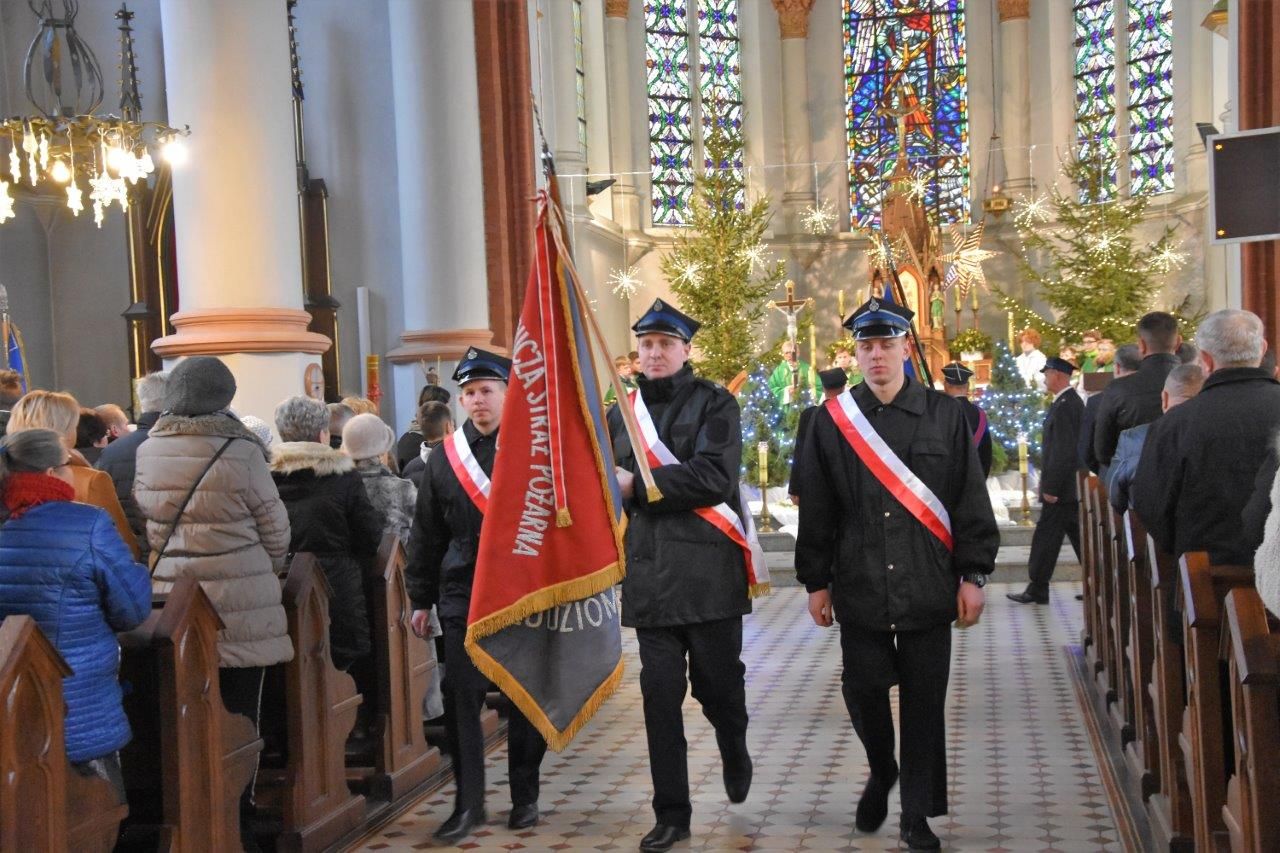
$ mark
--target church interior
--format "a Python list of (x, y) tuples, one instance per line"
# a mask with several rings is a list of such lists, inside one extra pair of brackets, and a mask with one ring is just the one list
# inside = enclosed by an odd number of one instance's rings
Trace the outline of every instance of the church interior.
[[(1263, 551), (1227, 561), (1210, 547), (1173, 548), (1140, 513), (1116, 503), (1110, 478), (1072, 431), (1069, 499), (1046, 495), (1051, 455), (1066, 441), (1048, 426), (1063, 392), (1089, 403), (1153, 356), (1145, 318), (1170, 317), (1169, 339), (1200, 346), (1220, 312), (1257, 315), (1265, 360), (1280, 343), (1280, 69), (1280, 1), (1232, 0), (0, 0), (0, 338), (19, 393), (60, 392), (128, 419), (102, 446), (143, 425), (145, 377), (212, 355), (234, 380), (226, 411), (261, 424), (266, 445), (288, 443), (278, 406), (298, 396), (376, 416), (418, 456), (428, 389), (439, 387), (460, 436), (468, 365), (493, 355), (524, 382), (529, 294), (561, 283), (587, 422), (607, 434), (612, 407), (632, 438), (645, 318), (676, 308), (695, 375), (733, 398), (742, 429), (732, 507), (773, 581), (740, 628), (754, 785), (745, 803), (725, 802), (716, 722), (700, 713), (698, 684), (684, 703), (692, 822), (674, 850), (918, 850), (892, 830), (907, 811), (895, 790), (883, 832), (861, 832), (852, 817), (872, 767), (841, 696), (841, 637), (812, 623), (798, 540), (806, 526), (797, 482), (806, 410), (833, 411), (823, 390), (864, 384), (859, 311), (906, 316), (907, 382), (969, 400), (982, 420), (970, 426), (998, 534), (981, 620), (952, 630), (945, 742), (949, 809), (929, 818), (946, 851), (1280, 851), (1280, 615), (1262, 605)], [(334, 585), (320, 556), (289, 548), (290, 569), (276, 568), (296, 661), (267, 667), (256, 726), (217, 697), (221, 616), (196, 584), (153, 588), (151, 619), (116, 634), (131, 744), (119, 749), (123, 801), (64, 759), (60, 680), (73, 671), (29, 619), (0, 612), (0, 849), (199, 850), (632, 850), (653, 824), (640, 630), (621, 627), (613, 693), (544, 760), (535, 826), (506, 820), (510, 718), (528, 707), (492, 676), (483, 722), (489, 816), (461, 838), (432, 837), (459, 794), (456, 739), (428, 700), (446, 672), (442, 640), (421, 639), (405, 574), (415, 546), (406, 532), (360, 560), (372, 645), (367, 669), (335, 667), (326, 644)], [(134, 553), (170, 540), (139, 518)], [(1036, 559), (1048, 559), (1051, 593), (1026, 587)], [(1253, 479), (1270, 448), (1264, 441), (1232, 475)], [(0, 521), (0, 599), (6, 594), (5, 523)]]

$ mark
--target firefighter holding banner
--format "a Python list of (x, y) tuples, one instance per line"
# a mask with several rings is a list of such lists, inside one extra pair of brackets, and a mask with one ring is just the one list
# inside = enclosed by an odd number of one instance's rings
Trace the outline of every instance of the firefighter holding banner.
[[(874, 833), (887, 818), (889, 791), (901, 778), (901, 840), (909, 850), (936, 850), (941, 845), (926, 820), (947, 812), (945, 705), (950, 663), (952, 621), (962, 628), (977, 622), (984, 604), (983, 587), (994, 566), (999, 536), (971, 431), (961, 404), (906, 375), (912, 311), (872, 298), (844, 323), (852, 332), (864, 382), (824, 404), (813, 420), (800, 465), (806, 473), (796, 552), (796, 575), (809, 592), (809, 613), (820, 627), (839, 621), (843, 661), (842, 692), (854, 728), (866, 750), (871, 775), (855, 811), (856, 829)], [(895, 735), (889, 687), (899, 684), (901, 764), (895, 759)]]
[[(439, 842), (456, 843), (485, 823), (484, 735), (479, 721), (489, 681), (476, 669), (464, 646), (478, 545), (487, 506), (504, 399), (512, 361), (473, 346), (458, 365), (453, 377), (460, 389), (459, 402), (468, 416), (463, 425), (441, 443), (442, 452), (431, 453), (418, 494), (405, 571), (407, 588), (414, 609), (413, 626), (418, 636), (426, 636), (429, 609), (436, 604), (443, 631), (445, 650), (444, 688), (447, 732), (457, 787), (455, 811), (433, 835)], [(526, 829), (537, 824), (540, 765), (547, 747), (544, 738), (514, 706), (508, 722), (508, 766), (513, 807), (507, 824), (512, 829)]]
[[(767, 588), (766, 570), (751, 554), (754, 532), (740, 510), (738, 474), (741, 457), (740, 410), (734, 397), (721, 386), (696, 376), (687, 362), (698, 323), (659, 299), (632, 327), (637, 337), (642, 370), (637, 389), (608, 414), (619, 483), (630, 519), (625, 538), (627, 569), (622, 591), (622, 625), (635, 628), (642, 668), (640, 678), (657, 824), (640, 842), (641, 851), (665, 851), (690, 835), (691, 806), (682, 707), (688, 684), (716, 732), (727, 796), (735, 804), (746, 799), (753, 774), (746, 739), (745, 667), (741, 660), (742, 616), (751, 611), (750, 596)], [(644, 447), (633, 447), (624, 428), (621, 407), (631, 405)], [(652, 494), (639, 475), (638, 452), (647, 458), (659, 495)]]

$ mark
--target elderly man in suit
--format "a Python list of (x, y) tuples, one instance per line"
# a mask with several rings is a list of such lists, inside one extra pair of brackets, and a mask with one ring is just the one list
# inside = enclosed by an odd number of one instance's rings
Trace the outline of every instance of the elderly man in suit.
[(1019, 603), (1048, 604), (1049, 587), (1064, 536), (1069, 539), (1078, 556), (1080, 552), (1077, 518), (1078, 498), (1076, 481), (1077, 463), (1077, 447), (1084, 408), (1084, 403), (1070, 384), (1075, 365), (1056, 357), (1049, 357), (1043, 370), (1046, 387), (1055, 397), (1045, 417), (1042, 436), (1043, 459), (1040, 480), (1041, 514), (1033, 535), (1029, 563), (1030, 582), (1024, 592), (1008, 594), (1008, 598)]

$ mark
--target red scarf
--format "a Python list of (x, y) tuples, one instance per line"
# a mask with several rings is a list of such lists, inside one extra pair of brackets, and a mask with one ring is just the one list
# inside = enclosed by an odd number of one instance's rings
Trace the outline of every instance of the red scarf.
[(3, 484), (3, 502), (9, 513), (9, 520), (21, 517), (26, 511), (35, 506), (52, 501), (73, 501), (75, 495), (74, 488), (69, 484), (55, 477), (43, 473), (31, 472), (15, 472), (6, 477)]

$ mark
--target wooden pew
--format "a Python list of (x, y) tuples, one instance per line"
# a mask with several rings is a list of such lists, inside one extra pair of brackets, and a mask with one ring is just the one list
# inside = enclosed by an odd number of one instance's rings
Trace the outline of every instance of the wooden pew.
[(1091, 528), (1091, 547), (1095, 567), (1094, 580), (1093, 618), (1096, 631), (1095, 641), (1098, 651), (1098, 668), (1094, 684), (1108, 707), (1117, 700), (1117, 667), (1114, 655), (1117, 645), (1114, 637), (1112, 621), (1114, 590), (1114, 549), (1110, 547), (1110, 540), (1105, 519), (1109, 511), (1099, 477), (1090, 474), (1087, 484), (1087, 498)]
[(438, 750), (428, 746), (424, 737), (422, 708), (431, 675), (436, 666), (434, 644), (415, 635), (411, 626), (412, 610), (404, 580), (405, 554), (395, 534), (388, 534), (382, 541), (377, 558), (369, 563), (366, 586), (373, 630), (373, 665), (370, 669), (374, 683), (365, 699), (372, 712), (373, 750), (362, 761), (357, 757), (354, 770), (369, 786), (370, 795), (376, 799), (395, 802), (419, 786), (440, 767), (441, 757)]
[(1186, 702), (1179, 741), (1191, 794), (1195, 846), (1197, 850), (1212, 850), (1227, 839), (1222, 813), (1226, 800), (1227, 764), (1231, 756), (1229, 743), (1230, 721), (1224, 717), (1223, 678), (1220, 665), (1225, 596), (1234, 588), (1253, 586), (1253, 572), (1250, 566), (1212, 565), (1204, 551), (1183, 554), (1180, 561), (1183, 640), (1186, 676)]
[(219, 690), (217, 635), (223, 624), (199, 584), (188, 577), (178, 581), (166, 597), (157, 597), (155, 603), (163, 605), (141, 627), (119, 636), (122, 648), (121, 675), (132, 687), (124, 702), (135, 737), (121, 755), (130, 805), (129, 832), (155, 833), (159, 849), (172, 851), (240, 850), (239, 797), (253, 776), (262, 743), (249, 718), (226, 711)]
[(1093, 620), (1093, 608), (1092, 603), (1096, 594), (1094, 577), (1095, 573), (1092, 545), (1092, 525), (1087, 497), (1089, 473), (1083, 469), (1076, 472), (1077, 481), (1079, 532), (1081, 551), (1080, 557), (1082, 572), (1083, 627), (1081, 634), (1081, 647), (1088, 661), (1096, 667), (1097, 662), (1095, 643), (1096, 631)]
[(333, 668), (329, 643), (329, 585), (314, 555), (301, 552), (293, 557), (283, 587), (282, 599), (294, 648), (294, 658), (270, 674), (263, 702), (263, 729), (282, 754), (259, 774), (255, 791), (260, 808), (279, 815), (283, 826), (276, 848), (283, 851), (313, 851), (327, 848), (365, 821), (365, 799), (352, 793), (347, 786), (345, 766), (345, 744), (355, 722), (361, 698), (350, 675)]
[(1154, 638), (1153, 625), (1152, 582), (1148, 562), (1146, 529), (1136, 514), (1131, 510), (1125, 513), (1122, 519), (1128, 568), (1128, 641), (1126, 645), (1127, 672), (1129, 677), (1127, 693), (1132, 703), (1132, 717), (1135, 728), (1134, 737), (1125, 747), (1125, 755), (1131, 771), (1141, 780), (1141, 792), (1143, 801), (1159, 789), (1158, 735), (1152, 703), (1148, 688), (1152, 678)]
[(1268, 615), (1255, 589), (1243, 587), (1231, 590), (1226, 597), (1226, 638), (1236, 770), (1229, 781), (1222, 816), (1228, 831), (1232, 850), (1259, 853), (1280, 849), (1280, 742), (1280, 630)]
[(1130, 564), (1122, 517), (1114, 511), (1104, 488), (1100, 487), (1101, 510), (1104, 518), (1112, 572), (1111, 609), (1109, 616), (1110, 634), (1113, 645), (1111, 656), (1116, 671), (1112, 680), (1116, 699), (1111, 708), (1112, 718), (1120, 733), (1122, 746), (1132, 742), (1136, 736), (1131, 668), (1128, 652), (1130, 632), (1130, 599), (1129, 586)]
[(72, 672), (30, 616), (11, 616), (0, 622), (0, 850), (39, 850), (112, 851), (121, 821), (129, 811), (109, 781), (95, 777), (84, 778), (72, 768), (66, 757), (64, 737), (65, 710), (61, 680)]
[(1177, 639), (1180, 632), (1173, 605), (1178, 584), (1178, 567), (1172, 556), (1162, 550), (1149, 534), (1146, 538), (1148, 570), (1150, 574), (1150, 610), (1152, 617), (1152, 669), (1148, 689), (1156, 735), (1152, 748), (1155, 752), (1159, 790), (1151, 794), (1147, 801), (1147, 814), (1160, 850), (1192, 850), (1192, 828), (1191, 803), (1185, 768), (1179, 757), (1177, 740), (1185, 701), (1185, 677), (1182, 651)]

